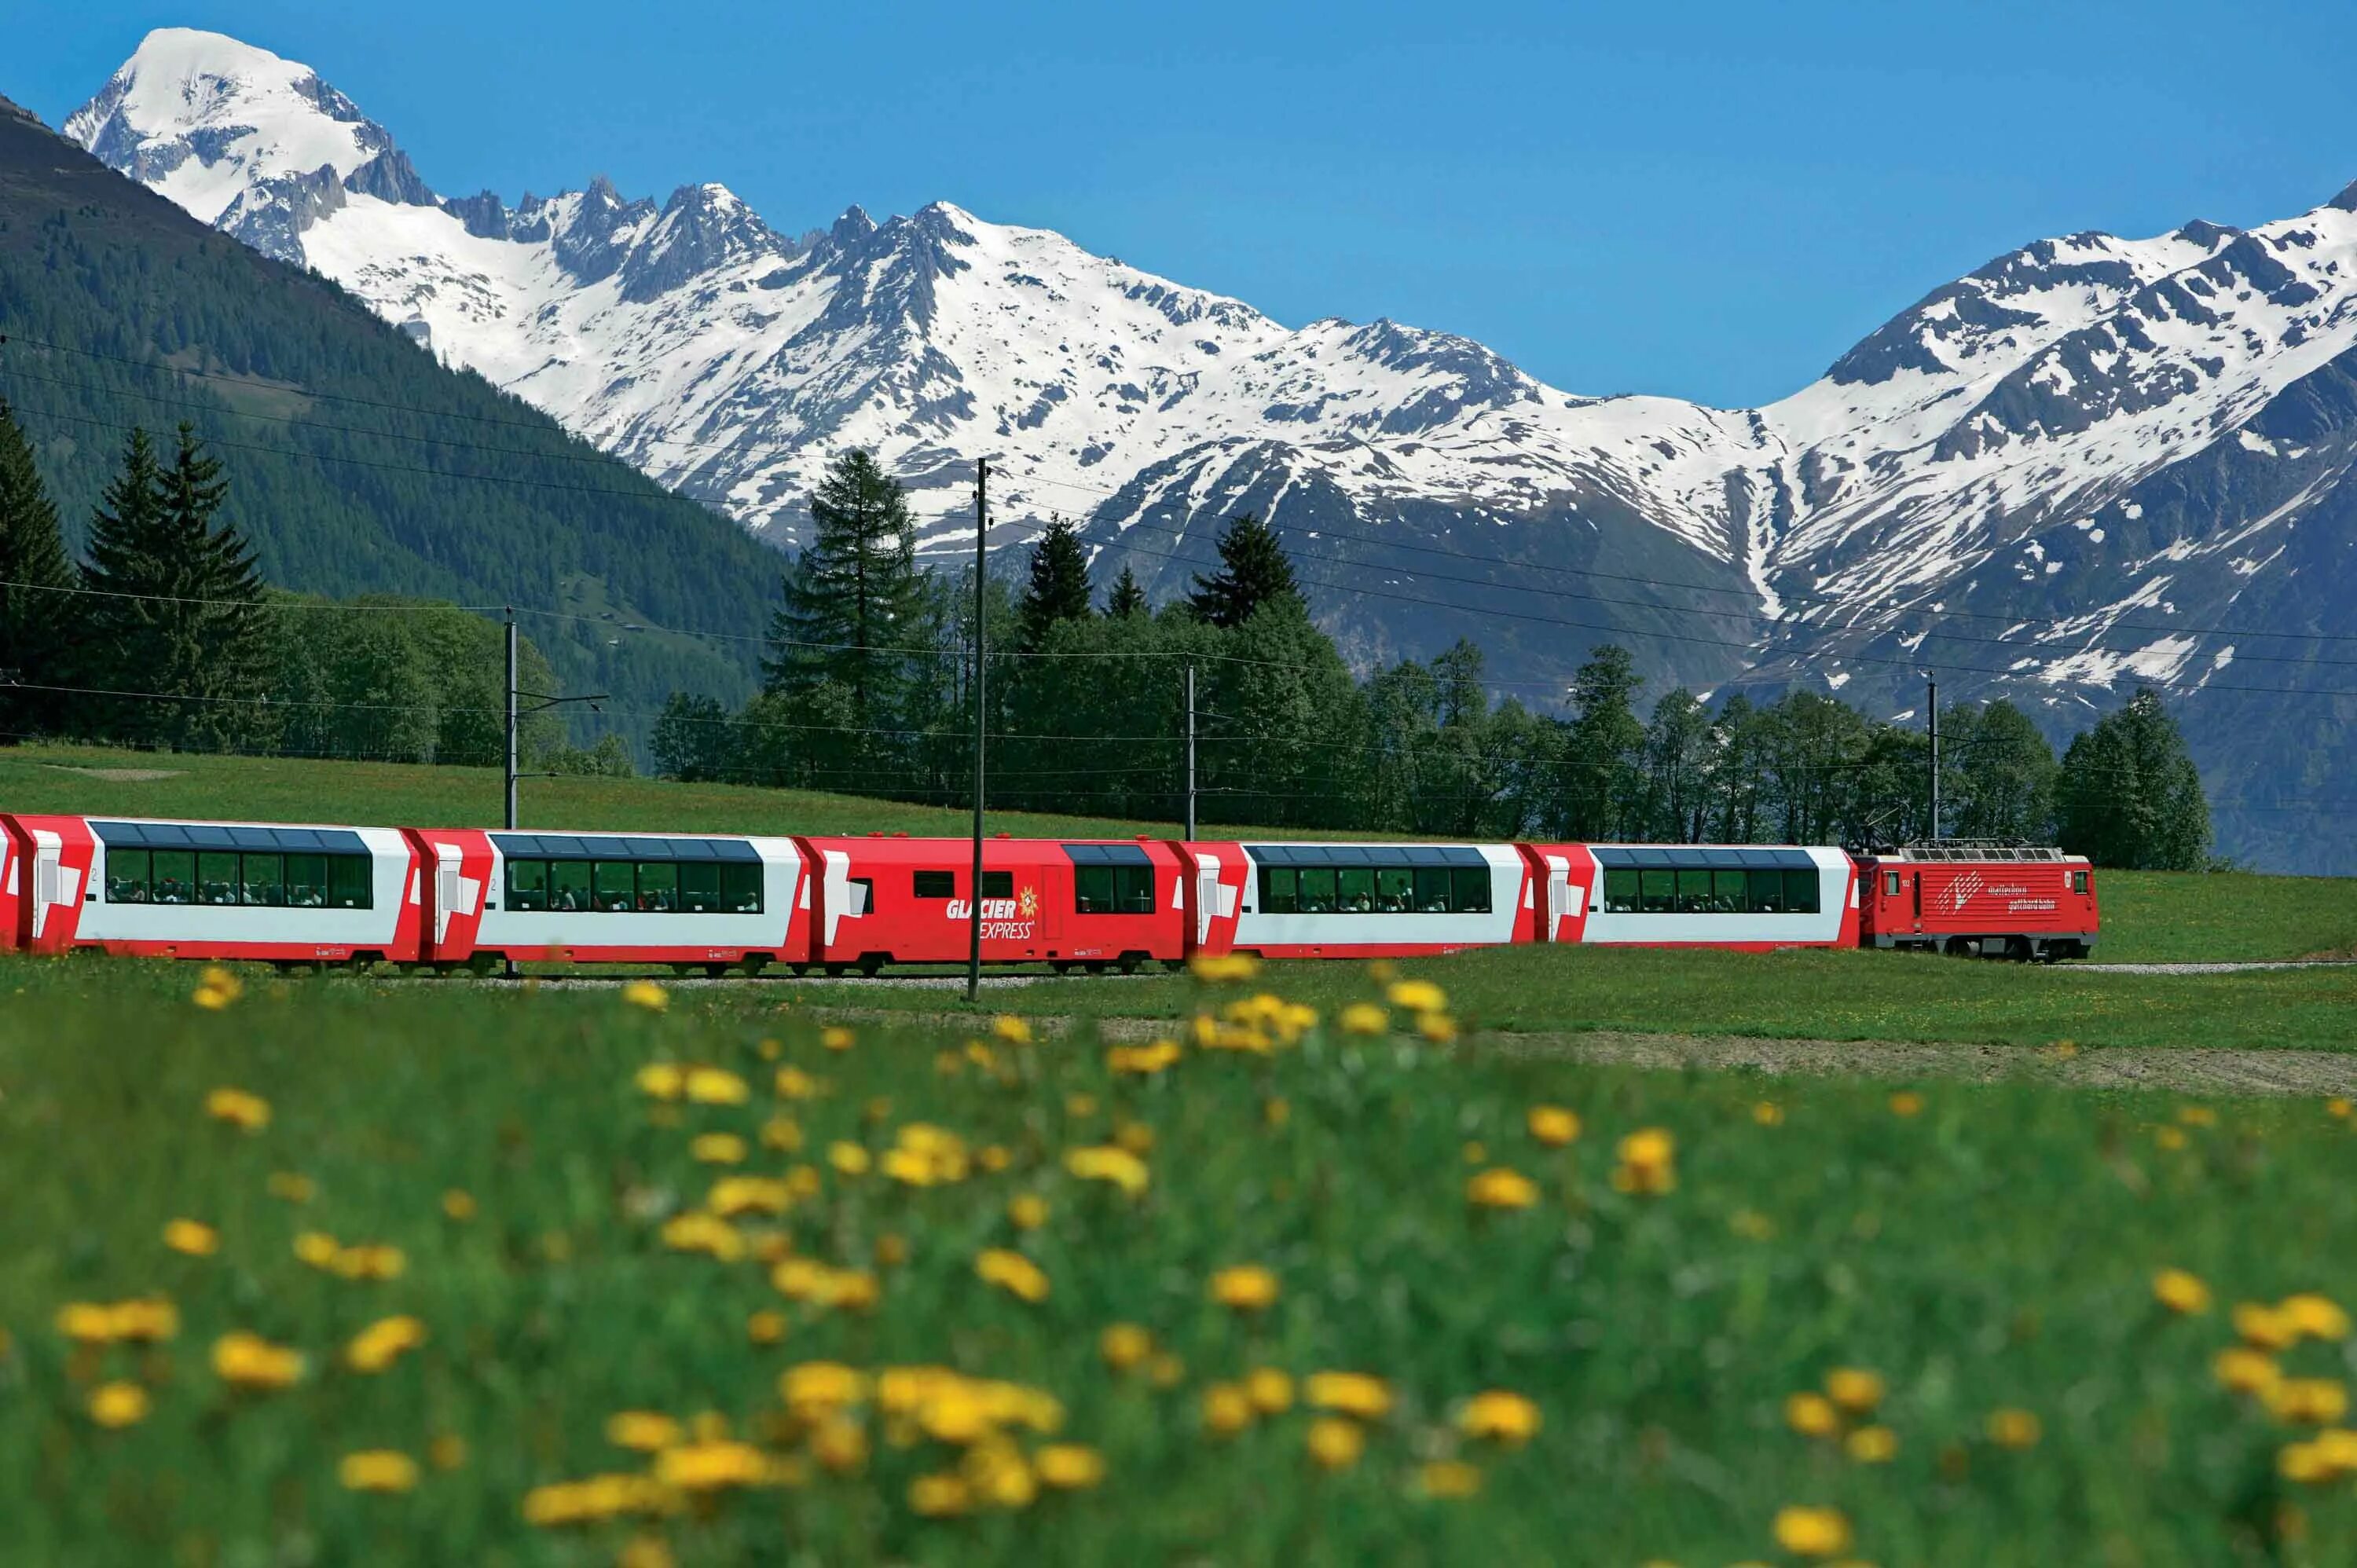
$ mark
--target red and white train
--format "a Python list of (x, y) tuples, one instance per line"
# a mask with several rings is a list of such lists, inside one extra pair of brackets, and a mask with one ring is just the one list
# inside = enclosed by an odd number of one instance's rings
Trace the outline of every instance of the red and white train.
[[(564, 832), (183, 822), (0, 814), (0, 946), (45, 954), (83, 950), (163, 957), (486, 969), (503, 961), (873, 972), (886, 966), (964, 962), (969, 951), (971, 839)], [(2086, 956), (2095, 940), (2099, 916), (2089, 862), (2049, 848), (1948, 842), (1858, 856), (1833, 848), (1551, 843), (1428, 843), (1031, 840), (985, 840), (981, 892), (984, 961), (1095, 971), (1236, 951), (1273, 958), (1375, 958), (1522, 943), (1770, 949), (1867, 945), (2031, 959)]]

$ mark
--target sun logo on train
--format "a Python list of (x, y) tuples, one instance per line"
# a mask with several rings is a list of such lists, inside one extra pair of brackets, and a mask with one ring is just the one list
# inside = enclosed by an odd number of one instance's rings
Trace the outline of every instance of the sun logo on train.
[(1039, 902), (1036, 889), (1027, 886), (1021, 891), (1019, 898), (1021, 918), (1029, 920), (1035, 918)]

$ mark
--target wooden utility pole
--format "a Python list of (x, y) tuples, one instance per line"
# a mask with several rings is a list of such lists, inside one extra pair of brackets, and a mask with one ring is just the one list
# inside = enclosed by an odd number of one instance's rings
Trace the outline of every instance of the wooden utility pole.
[(973, 643), (974, 656), (974, 768), (972, 881), (970, 901), (970, 946), (967, 997), (970, 1003), (978, 1001), (982, 954), (985, 759), (985, 605), (987, 512), (986, 508), (987, 458), (978, 459), (975, 494), (976, 543)]

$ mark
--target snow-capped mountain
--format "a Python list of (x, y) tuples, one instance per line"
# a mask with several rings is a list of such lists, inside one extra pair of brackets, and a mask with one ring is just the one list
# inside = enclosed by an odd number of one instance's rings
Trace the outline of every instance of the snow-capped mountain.
[(1558, 684), (1595, 640), (1631, 642), (1653, 675), (1705, 685), (1809, 683), (1903, 713), (1927, 664), (1960, 694), (2004, 689), (2067, 729), (2148, 678), (2178, 697), (2222, 797), (2277, 788), (2251, 753), (2281, 736), (2309, 764), (2323, 676), (2310, 660), (2357, 630), (2344, 554), (2357, 525), (2357, 491), (2341, 490), (2357, 437), (2357, 189), (2308, 213), (2244, 231), (2199, 221), (2146, 241), (2090, 232), (2033, 243), (1931, 293), (1781, 403), (1735, 412), (1657, 397), (1583, 398), (1544, 385), (1473, 341), (1384, 321), (1285, 327), (1249, 306), (1089, 252), (1052, 231), (992, 223), (944, 202), (877, 224), (858, 209), (791, 240), (720, 185), (683, 186), (662, 203), (626, 199), (603, 177), (554, 197), (438, 197), (382, 129), (307, 69), (216, 34), (155, 32), (65, 131), (112, 165), (256, 247), (328, 274), (440, 354), (538, 403), (578, 433), (781, 543), (792, 539), (813, 478), (846, 446), (868, 446), (908, 482), (942, 544), (968, 530), (972, 459), (993, 457), (995, 512), (1018, 533), (1052, 512), (1082, 517), (1104, 560), (1175, 588), (1202, 560), (1201, 532), (1247, 505), (1288, 524), (1321, 618), (1369, 660), (1474, 635), (1501, 677)]

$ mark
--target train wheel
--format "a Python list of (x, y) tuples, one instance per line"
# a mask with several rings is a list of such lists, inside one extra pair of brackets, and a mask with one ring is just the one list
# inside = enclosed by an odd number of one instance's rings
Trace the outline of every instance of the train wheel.
[(850, 973), (851, 964), (840, 962), (829, 962), (823, 966), (826, 975), (831, 978), (841, 978)]
[(888, 960), (889, 955), (871, 953), (863, 955), (858, 963), (858, 971), (863, 977), (874, 978)]
[(1123, 954), (1117, 964), (1121, 973), (1125, 975), (1135, 975), (1138, 973), (1146, 961), (1146, 955), (1140, 953), (1131, 952)]
[(731, 966), (724, 961), (703, 964), (703, 972), (705, 976), (712, 978), (725, 977), (729, 972)]
[(743, 956), (742, 970), (747, 978), (759, 977), (772, 961), (770, 955), (760, 953), (748, 953)]

